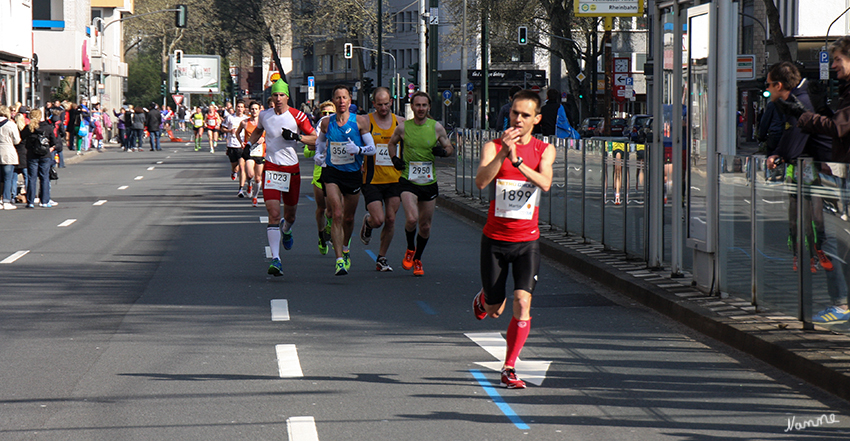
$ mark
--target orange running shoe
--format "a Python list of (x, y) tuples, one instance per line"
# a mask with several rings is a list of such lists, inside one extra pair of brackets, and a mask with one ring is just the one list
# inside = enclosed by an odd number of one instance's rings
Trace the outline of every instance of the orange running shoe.
[(827, 271), (833, 271), (833, 265), (830, 260), (822, 250), (817, 250), (816, 253), (820, 264), (823, 269)]
[(414, 273), (413, 271), (414, 276), (424, 276), (424, 271), (423, 269), (421, 260), (418, 260), (418, 259), (413, 261), (413, 265)]
[(415, 254), (415, 250), (406, 250), (404, 258), (402, 262), (402, 268), (405, 270), (409, 270), (413, 268), (413, 258)]

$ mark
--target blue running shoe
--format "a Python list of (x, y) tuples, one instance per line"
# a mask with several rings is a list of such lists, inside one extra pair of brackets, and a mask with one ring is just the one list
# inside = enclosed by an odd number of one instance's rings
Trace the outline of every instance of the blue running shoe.
[(294, 244), (294, 240), (293, 236), (292, 231), (288, 232), (283, 232), (282, 235), (282, 240), (283, 246), (285, 250), (290, 250)]
[(812, 319), (813, 323), (823, 325), (830, 325), (846, 323), (850, 320), (850, 310), (842, 310), (835, 306), (831, 306), (814, 315)]
[(271, 263), (268, 269), (268, 274), (272, 275), (276, 277), (282, 276), (282, 267), (281, 262), (279, 258), (274, 258)]
[(345, 267), (344, 261), (338, 260), (335, 263), (335, 275), (338, 276), (347, 275), (348, 273)]
[(347, 271), (349, 271), (351, 266), (350, 251), (344, 251), (343, 254), (343, 259), (346, 272)]

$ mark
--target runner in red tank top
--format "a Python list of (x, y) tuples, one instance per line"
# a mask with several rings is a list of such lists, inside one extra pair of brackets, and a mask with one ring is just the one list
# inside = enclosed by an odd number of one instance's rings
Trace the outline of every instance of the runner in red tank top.
[(482, 290), (473, 298), (473, 311), (478, 321), (488, 316), (498, 318), (505, 309), (507, 272), (510, 264), (514, 280), (513, 315), (506, 334), (507, 351), (501, 374), (501, 386), (513, 389), (525, 388), (525, 382), (517, 377), (515, 369), (516, 360), (529, 334), (531, 301), (532, 292), (535, 286), (540, 262), (538, 216), (538, 203), (541, 192), (550, 190), (553, 173), (552, 167), (556, 155), (555, 148), (532, 137), (533, 126), (541, 121), (541, 100), (537, 93), (526, 90), (514, 94), (510, 115), (510, 126), (499, 139), (486, 143), (482, 149), (481, 160), (476, 177), (476, 185), (480, 189), (490, 186), (491, 201), (481, 243), (481, 266)]

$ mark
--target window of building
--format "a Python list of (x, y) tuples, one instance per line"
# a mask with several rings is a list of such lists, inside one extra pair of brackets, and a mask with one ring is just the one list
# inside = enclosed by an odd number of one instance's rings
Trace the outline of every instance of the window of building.
[(644, 16), (636, 17), (636, 29), (641, 30), (646, 30), (650, 27), (649, 26), (648, 20), (646, 15), (642, 15)]
[(32, 0), (32, 20), (54, 20), (51, 16), (51, 0)]
[(633, 17), (620, 17), (618, 22), (618, 26), (620, 30), (632, 30), (634, 26), (633, 25)]
[(740, 18), (741, 28), (741, 54), (753, 54), (754, 27), (754, 21), (751, 17), (754, 12), (754, 5), (753, 0), (742, 0), (742, 14)]

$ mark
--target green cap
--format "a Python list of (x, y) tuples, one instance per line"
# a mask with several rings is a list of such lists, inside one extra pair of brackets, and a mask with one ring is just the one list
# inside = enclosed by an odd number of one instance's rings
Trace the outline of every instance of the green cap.
[(283, 93), (289, 96), (289, 89), (288, 84), (281, 79), (280, 79), (274, 83), (271, 88), (271, 93)]

